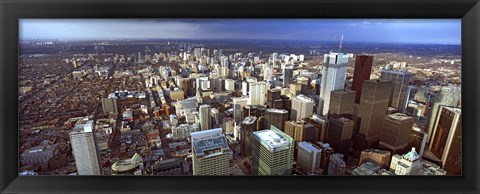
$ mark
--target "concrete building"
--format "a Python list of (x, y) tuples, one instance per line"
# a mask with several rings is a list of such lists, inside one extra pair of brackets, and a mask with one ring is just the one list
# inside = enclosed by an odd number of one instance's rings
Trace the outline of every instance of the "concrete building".
[(320, 96), (318, 109), (317, 114), (321, 115), (325, 115), (328, 113), (329, 109), (331, 91), (336, 90), (344, 89), (345, 85), (346, 75), (346, 67), (348, 63), (348, 55), (340, 53), (331, 53), (324, 55), (324, 61), (322, 74), (322, 78), (320, 90)]
[(366, 163), (363, 163), (359, 166), (352, 170), (351, 174), (354, 175), (359, 175), (363, 176), (372, 175), (378, 175), (379, 170), (380, 172), (381, 167), (373, 163), (369, 162), (364, 162)]
[(189, 166), (187, 161), (177, 158), (169, 158), (171, 159), (161, 160), (156, 162), (153, 166), (153, 174), (162, 176), (163, 175), (188, 175), (189, 173)]
[(288, 111), (284, 109), (279, 109), (267, 108), (265, 112), (265, 119), (267, 128), (270, 128), (270, 125), (272, 125), (281, 130), (282, 131), (284, 131), (285, 122), (288, 120), (289, 116)]
[(206, 104), (202, 105), (200, 105), (199, 110), (200, 130), (206, 130), (211, 129), (212, 125), (211, 112), (211, 106)]
[(118, 114), (118, 112), (117, 103), (115, 98), (103, 98), (102, 101), (102, 106), (104, 114)]
[(386, 115), (385, 118), (381, 136), (379, 144), (379, 147), (382, 147), (395, 153), (406, 148), (409, 143), (410, 133), (412, 129), (414, 121), (413, 122), (413, 117), (408, 116), (402, 113), (396, 113), (394, 114)]
[(389, 168), (390, 164), (391, 153), (388, 151), (376, 149), (366, 149), (361, 152), (359, 161), (359, 165), (366, 162), (371, 162), (383, 168)]
[(308, 118), (313, 115), (313, 109), (314, 103), (312, 99), (303, 95), (297, 95), (299, 96), (292, 97), (292, 105), (291, 109), (290, 120), (294, 121), (302, 119)]
[(462, 175), (462, 116), (461, 109), (451, 107), (441, 106), (437, 116), (438, 118), (435, 124), (433, 129), (432, 138), (429, 145), (429, 149), (435, 157), (441, 161), (442, 168), (447, 171), (447, 175)]
[(329, 114), (332, 115), (342, 116), (347, 118), (349, 119), (353, 119), (354, 108), (356, 92), (355, 91), (345, 90), (335, 90), (331, 92)]
[(96, 146), (94, 134), (94, 125), (93, 120), (78, 120), (72, 132), (69, 134), (72, 147), (73, 156), (74, 156), (78, 175), (101, 175), (100, 166), (100, 160), (98, 155), (98, 151)]
[(317, 143), (322, 150), (321, 158), (322, 156), (321, 164), (321, 168), (323, 171), (323, 175), (327, 175), (329, 170), (330, 158), (331, 155), (334, 154), (334, 150), (328, 143), (318, 142)]
[(264, 105), (266, 102), (265, 98), (266, 96), (266, 82), (250, 82), (249, 85), (249, 96), (247, 104), (250, 105)]
[(362, 91), (362, 86), (364, 81), (370, 79), (371, 72), (373, 63), (373, 56), (363, 55), (357, 55), (355, 59), (355, 64), (353, 76), (352, 89), (354, 91), (356, 91), (355, 103), (359, 104)]
[(390, 70), (382, 70), (381, 74), (379, 79), (384, 80), (391, 80), (393, 83), (393, 89), (391, 93), (389, 102), (389, 106), (395, 108), (399, 111), (404, 112), (406, 109), (408, 101), (409, 93), (409, 83), (412, 78), (413, 78), (413, 74), (409, 73), (409, 72)]
[(225, 82), (225, 90), (230, 91), (234, 91), (235, 89), (235, 80), (231, 79), (226, 79)]
[(248, 98), (243, 97), (240, 97), (236, 98), (232, 98), (233, 102), (233, 117), (236, 123), (237, 122), (241, 122), (243, 119), (243, 109), (247, 104)]
[(280, 100), (281, 92), (279, 89), (270, 89), (268, 90), (267, 91), (267, 106), (268, 108), (272, 108), (274, 107), (274, 103), (276, 100)]
[(311, 134), (306, 133), (306, 139), (307, 141), (314, 140), (311, 138), (317, 137), (315, 141), (311, 141), (314, 142), (319, 142), (317, 141), (326, 142), (328, 125), (328, 120), (316, 114), (315, 114), (310, 117), (310, 123), (315, 126), (316, 130), (317, 129), (315, 134), (309, 135)]
[(427, 142), (430, 142), (432, 135), (434, 126), (438, 119), (439, 119), (438, 114), (440, 106), (460, 107), (461, 99), (461, 87), (451, 85), (449, 86), (445, 86), (441, 87), (438, 95), (435, 100), (431, 113), (429, 124), (427, 132), (428, 136), (428, 138)]
[(383, 127), (384, 118), (387, 112), (391, 91), (393, 86), (392, 81), (374, 80), (368, 80), (364, 82), (362, 88), (362, 95), (360, 99), (360, 103), (357, 118), (358, 133), (364, 135), (369, 147), (374, 143), (380, 140), (381, 131)]
[(340, 117), (336, 118), (334, 117), (330, 117), (327, 135), (327, 141), (333, 149), (335, 149), (337, 153), (342, 153), (346, 160), (347, 158), (348, 160), (350, 145), (351, 147), (351, 141), (353, 130), (353, 121), (349, 119), (344, 117)]
[(252, 150), (252, 134), (257, 128), (257, 117), (247, 117), (241, 122), (240, 139), (240, 150), (243, 156), (251, 156)]
[(252, 172), (257, 175), (291, 175), (292, 171), (293, 159), (293, 139), (289, 136), (272, 126), (270, 129), (259, 131), (253, 133), (252, 158)]
[(330, 155), (330, 161), (328, 169), (328, 175), (331, 176), (341, 176), (345, 175), (346, 165), (346, 164), (343, 158), (343, 155), (338, 153), (337, 153)]
[(302, 169), (304, 173), (309, 174), (320, 168), (321, 158), (321, 153), (322, 149), (317, 146), (308, 142), (301, 142), (297, 145), (299, 145), (297, 161), (297, 166), (301, 169)]
[(232, 152), (228, 145), (227, 140), (225, 136), (222, 132), (223, 128), (218, 128), (191, 133), (192, 143), (192, 149), (193, 175), (228, 175), (229, 162), (232, 157)]
[(144, 175), (145, 171), (142, 157), (137, 153), (136, 153), (130, 158), (129, 158), (116, 162), (111, 166), (112, 174), (113, 175)]
[(47, 144), (43, 144), (36, 146), (26, 150), (20, 155), (20, 159), (22, 164), (25, 165), (41, 165), (46, 162), (47, 162), (54, 156), (60, 153), (58, 148), (58, 144), (49, 145)]
[(293, 82), (293, 70), (294, 70), (293, 66), (285, 66), (283, 70), (283, 85), (287, 87)]
[(392, 157), (390, 167), (390, 171), (395, 173), (397, 175), (419, 175), (421, 172), (422, 164), (419, 157), (418, 153), (415, 150), (415, 148), (412, 148), (412, 150), (406, 154), (405, 154), (401, 156), (397, 154), (396, 154)]

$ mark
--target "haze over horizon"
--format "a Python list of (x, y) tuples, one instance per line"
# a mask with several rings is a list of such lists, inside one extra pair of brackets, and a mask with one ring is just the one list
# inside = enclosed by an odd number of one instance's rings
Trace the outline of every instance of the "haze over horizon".
[(236, 40), (248, 39), (253, 40), (288, 40), (311, 41), (339, 41), (340, 37), (344, 34), (344, 42), (399, 43), (428, 44), (454, 44), (459, 45), (461, 41), (461, 19), (456, 19), (20, 19), (20, 40), (39, 39), (76, 40), (105, 40), (128, 39), (134, 40), (147, 39), (198, 39), (223, 40), (227, 39)]

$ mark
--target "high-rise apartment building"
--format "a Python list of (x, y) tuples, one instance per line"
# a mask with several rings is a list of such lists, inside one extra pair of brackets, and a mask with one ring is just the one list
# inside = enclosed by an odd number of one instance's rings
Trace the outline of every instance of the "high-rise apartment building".
[(69, 135), (72, 147), (72, 150), (75, 161), (76, 166), (78, 175), (101, 175), (100, 165), (100, 161), (94, 135), (94, 125), (93, 120), (79, 120), (76, 124), (72, 131)]
[(355, 59), (355, 64), (353, 77), (352, 88), (353, 91), (356, 91), (355, 103), (359, 104), (360, 100), (363, 82), (370, 79), (371, 72), (373, 63), (373, 56), (363, 55), (357, 55)]
[(414, 123), (413, 118), (402, 113), (393, 113), (395, 114), (386, 115), (383, 126), (382, 133), (379, 144), (380, 147), (386, 148), (394, 153), (397, 153), (397, 151), (405, 149), (408, 145), (411, 131)]
[(346, 78), (346, 67), (348, 63), (348, 55), (340, 53), (331, 53), (324, 55), (324, 61), (322, 75), (322, 79), (321, 83), (319, 104), (317, 114), (324, 115), (328, 114), (329, 108), (331, 91), (335, 90), (344, 89), (345, 82)]
[(378, 80), (368, 80), (364, 82), (362, 88), (362, 94), (359, 107), (357, 118), (357, 124), (355, 125), (359, 127), (358, 133), (364, 135), (369, 147), (370, 146), (377, 141), (379, 141), (383, 124), (384, 118), (387, 112), (391, 91), (393, 86), (392, 81)]
[(305, 173), (310, 174), (308, 173), (313, 173), (315, 170), (320, 168), (321, 156), (321, 148), (311, 143), (307, 142), (300, 142), (298, 148), (297, 166)]
[(433, 129), (432, 138), (429, 145), (429, 150), (440, 160), (442, 164), (442, 168), (447, 171), (447, 175), (462, 175), (462, 126), (461, 109), (452, 107), (440, 106), (438, 113), (438, 118), (435, 124)]
[(396, 108), (397, 110), (402, 112), (405, 111), (407, 106), (409, 94), (409, 83), (413, 76), (413, 74), (408, 72), (391, 70), (386, 70), (382, 71), (379, 79), (384, 80), (391, 80), (393, 83), (393, 89), (391, 92), (389, 103), (389, 106), (392, 107)]
[(272, 126), (270, 129), (258, 131), (253, 133), (252, 158), (252, 172), (257, 175), (291, 175), (292, 171), (293, 159), (293, 139), (287, 135), (276, 128)]
[(353, 119), (354, 108), (356, 92), (355, 91), (345, 90), (335, 90), (331, 92), (329, 113), (331, 115), (336, 115), (345, 117), (351, 119)]
[(292, 105), (290, 117), (290, 120), (296, 121), (297, 120), (308, 118), (313, 115), (313, 109), (314, 103), (312, 99), (308, 97), (301, 94), (292, 98)]
[(200, 126), (201, 130), (204, 130), (211, 129), (212, 125), (211, 112), (211, 106), (206, 104), (202, 105), (200, 105), (199, 110), (199, 114)]
[(225, 136), (222, 132), (222, 128), (213, 129), (196, 132), (191, 133), (192, 143), (192, 149), (193, 175), (228, 175), (229, 165), (229, 161), (232, 157), (232, 152), (228, 145), (227, 140)]
[(249, 95), (247, 104), (250, 105), (264, 105), (266, 101), (265, 102), (266, 90), (266, 82), (250, 82), (249, 87)]

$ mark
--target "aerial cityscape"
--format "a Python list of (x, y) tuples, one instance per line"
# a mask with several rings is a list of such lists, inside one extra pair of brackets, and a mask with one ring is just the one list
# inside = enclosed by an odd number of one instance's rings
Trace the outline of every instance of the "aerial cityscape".
[(132, 175), (155, 176), (204, 175), (299, 175), (322, 176), (409, 175), (462, 175), (461, 70), (460, 20), (444, 19), (418, 20), (366, 19), (20, 19), (18, 99), (19, 133), (19, 175)]

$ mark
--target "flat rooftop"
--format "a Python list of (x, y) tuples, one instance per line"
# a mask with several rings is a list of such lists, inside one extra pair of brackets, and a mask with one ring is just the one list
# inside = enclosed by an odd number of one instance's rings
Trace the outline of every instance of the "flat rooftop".
[(306, 150), (311, 153), (312, 152), (319, 152), (322, 150), (317, 146), (308, 142), (303, 141), (305, 142), (300, 142), (298, 145)]
[(254, 137), (257, 137), (261, 142), (262, 143), (272, 149), (277, 148), (283, 147), (285, 146), (289, 146), (290, 144), (288, 136), (276, 132), (272, 130), (266, 129), (268, 130), (265, 130), (253, 132)]
[(194, 156), (198, 158), (215, 156), (222, 153), (231, 152), (231, 151), (228, 145), (226, 137), (223, 135), (222, 135), (214, 137), (201, 139), (194, 140), (192, 143), (193, 150), (195, 155)]
[(267, 111), (265, 112), (279, 113), (283, 114), (288, 113), (288, 111), (284, 109), (278, 109), (270, 108), (265, 110)]

